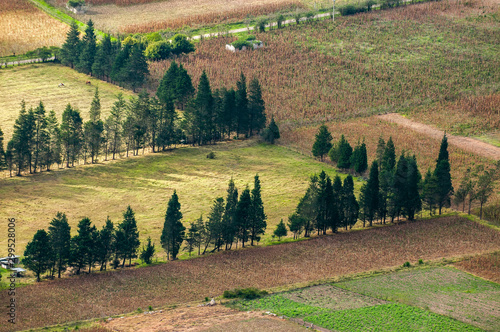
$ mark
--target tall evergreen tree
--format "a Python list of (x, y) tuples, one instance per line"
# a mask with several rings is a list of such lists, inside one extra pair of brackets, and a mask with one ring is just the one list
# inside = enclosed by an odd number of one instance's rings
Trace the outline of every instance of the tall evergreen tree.
[(87, 74), (92, 74), (92, 68), (95, 58), (97, 50), (96, 36), (94, 30), (94, 26), (92, 20), (87, 21), (87, 26), (85, 30), (85, 34), (81, 42), (81, 52), (79, 56), (79, 61), (77, 67), (77, 69)]
[(147, 76), (149, 73), (148, 65), (146, 59), (144, 55), (144, 48), (140, 42), (132, 47), (129, 60), (125, 68), (127, 74), (127, 78), (126, 82), (131, 86), (133, 91), (135, 92), (137, 88), (143, 85)]
[(98, 240), (96, 244), (96, 260), (100, 265), (100, 271), (107, 269), (107, 263), (111, 260), (111, 256), (114, 250), (114, 225), (108, 217), (105, 223), (102, 228), (98, 233)]
[(106, 34), (101, 43), (98, 47), (94, 61), (91, 70), (92, 74), (102, 79), (109, 80), (112, 70), (114, 61), (116, 55), (115, 48), (112, 43), (110, 35)]
[(49, 139), (47, 129), (47, 121), (45, 113), (45, 108), (41, 100), (34, 113), (34, 126), (33, 141), (34, 145), (33, 150), (34, 154), (33, 159), (33, 167), (35, 174), (39, 166), (41, 170), (41, 165), (40, 165), (43, 153), (45, 149)]
[(262, 135), (265, 141), (270, 142), (268, 143), (274, 144), (275, 140), (280, 138), (280, 134), (279, 129), (274, 119), (274, 117), (272, 117), (270, 122), (268, 126), (264, 131)]
[(61, 49), (61, 60), (64, 65), (68, 65), (72, 68), (79, 62), (80, 50), (81, 49), (80, 44), (81, 43), (79, 37), (80, 33), (76, 21), (72, 21), (70, 25), (70, 30), (68, 31), (66, 40)]
[(90, 111), (90, 117), (89, 121), (85, 123), (85, 136), (88, 141), (86, 143), (88, 147), (89, 152), (91, 156), (91, 162), (94, 163), (97, 159), (103, 140), (104, 122), (100, 119), (101, 111), (101, 107), (99, 93), (98, 89), (96, 86), (94, 97), (91, 104)]
[(176, 260), (181, 245), (184, 240), (185, 228), (181, 221), (182, 218), (181, 207), (175, 190), (172, 196), (168, 203), (167, 211), (166, 212), (164, 225), (161, 237), (161, 245), (165, 250), (167, 254), (168, 259)]
[(227, 191), (226, 204), (224, 214), (223, 222), (224, 226), (223, 231), (223, 238), (226, 245), (226, 250), (231, 248), (237, 234), (238, 228), (236, 217), (236, 211), (238, 203), (238, 191), (236, 187), (232, 178), (229, 182)]
[(69, 263), (70, 259), (70, 247), (71, 241), (70, 228), (65, 214), (58, 212), (55, 218), (50, 222), (49, 231), (48, 233), (56, 267), (58, 272), (58, 278), (60, 278), (62, 273), (66, 268)]
[(379, 182), (378, 167), (378, 163), (375, 159), (370, 168), (370, 173), (369, 178), (366, 185), (366, 190), (364, 194), (365, 202), (365, 208), (366, 206), (365, 214), (371, 228), (373, 220), (376, 218), (377, 211), (379, 210)]
[(39, 283), (41, 279), (40, 276), (50, 268), (52, 261), (53, 256), (51, 247), (49, 237), (46, 231), (42, 229), (37, 231), (34, 236), (32, 240), (28, 243), (24, 252), (24, 258), (22, 262), (24, 266), (34, 272)]
[(450, 171), (450, 166), (448, 153), (447, 148), (448, 146), (446, 134), (445, 133), (442, 140), (436, 166), (434, 172), (437, 182), (437, 193), (439, 214), (441, 214), (443, 207), (449, 207), (451, 203), (451, 196), (454, 192)]
[(364, 142), (360, 145), (357, 145), (354, 150), (351, 156), (351, 167), (353, 167), (356, 173), (360, 174), (364, 173), (367, 169), (368, 167), (367, 152), (365, 143)]
[(137, 257), (137, 251), (140, 245), (139, 236), (139, 232), (137, 228), (137, 223), (135, 218), (135, 214), (129, 204), (126, 210), (123, 214), (123, 221), (118, 225), (116, 233), (116, 244), (123, 259), (122, 267), (124, 267), (126, 259), (129, 259), (129, 265), (131, 265), (131, 259)]
[(198, 132), (198, 144), (204, 144), (214, 138), (214, 132), (215, 128), (214, 121), (214, 103), (212, 93), (207, 75), (204, 70), (201, 76), (195, 101), (196, 105), (196, 118), (195, 122), (198, 126), (197, 130)]
[(258, 132), (265, 127), (266, 120), (265, 109), (265, 103), (262, 97), (262, 93), (260, 84), (257, 78), (255, 76), (249, 84), (248, 95), (249, 93), (248, 102), (249, 126), (249, 136), (252, 136), (254, 131)]
[(151, 264), (155, 251), (155, 245), (151, 243), (151, 237), (148, 237), (146, 246), (143, 246), (143, 248), (140, 255), (140, 259), (145, 263), (149, 265), (150, 264)]
[(332, 146), (331, 142), (332, 138), (331, 134), (328, 130), (327, 126), (323, 124), (319, 128), (318, 132), (316, 135), (315, 141), (312, 148), (312, 153), (314, 157), (319, 157), (321, 161), (325, 155), (331, 150)]
[(435, 176), (429, 168), (425, 176), (422, 188), (422, 200), (425, 205), (431, 216), (435, 214), (435, 210), (437, 206), (438, 197), (437, 196), (437, 180)]
[(410, 221), (415, 219), (415, 215), (422, 210), (422, 204), (419, 190), (422, 179), (420, 174), (415, 156), (412, 157), (408, 157), (408, 174), (406, 188), (407, 196), (407, 200), (405, 206), (405, 213), (407, 217)]
[(236, 107), (235, 111), (236, 117), (236, 133), (238, 137), (242, 133), (247, 133), (249, 125), (248, 102), (246, 78), (242, 71), (236, 85), (237, 89), (235, 93), (235, 101)]
[(380, 136), (377, 144), (376, 153), (376, 159), (378, 160), (379, 168), (379, 173), (380, 173), (382, 168), (383, 162), (383, 158), (386, 147), (386, 143), (384, 140), (382, 136)]
[(156, 93), (157, 96), (162, 103), (166, 104), (170, 102), (174, 102), (177, 98), (177, 84), (179, 81), (179, 68), (176, 62), (172, 61), (169, 68), (165, 73), (161, 81)]
[(316, 223), (316, 219), (318, 215), (317, 210), (317, 200), (319, 188), (318, 181), (319, 183), (318, 176), (315, 175), (310, 178), (310, 183), (308, 188), (304, 196), (300, 200), (298, 206), (297, 204), (296, 213), (298, 217), (304, 220), (303, 228), (305, 233), (304, 236), (308, 238)]
[(251, 192), (251, 205), (250, 228), (250, 237), (251, 245), (254, 246), (254, 241), (259, 242), (261, 237), (265, 232), (267, 225), (266, 219), (267, 217), (264, 211), (264, 207), (261, 195), (261, 188), (259, 176), (255, 174), (254, 181), (254, 187)]
[(119, 51), (116, 57), (112, 67), (111, 74), (111, 80), (115, 82), (121, 83), (127, 81), (129, 77), (128, 68), (128, 64), (130, 59), (132, 47), (131, 45), (125, 44)]
[(78, 224), (77, 228), (78, 234), (72, 237), (71, 242), (71, 264), (76, 270), (76, 275), (80, 274), (81, 270), (88, 265), (90, 273), (94, 261), (95, 239), (96, 227), (92, 226), (89, 218), (83, 218)]
[(195, 90), (193, 86), (191, 78), (181, 63), (178, 69), (177, 76), (175, 84), (175, 99), (180, 109), (183, 110), (185, 105), (189, 99), (193, 96)]
[(385, 148), (383, 156), (381, 161), (382, 165), (381, 168), (383, 168), (389, 171), (390, 171), (394, 170), (396, 163), (396, 158), (395, 147), (393, 142), (392, 137), (390, 137)]
[(82, 119), (78, 110), (73, 108), (68, 104), (62, 116), (61, 130), (61, 140), (64, 147), (66, 164), (66, 167), (69, 167), (70, 161), (73, 167), (73, 165), (79, 154), (82, 143), (83, 132), (82, 127)]
[(212, 208), (208, 216), (208, 219), (205, 227), (209, 235), (206, 244), (204, 254), (209, 244), (213, 244), (213, 251), (220, 250), (224, 243), (224, 226), (223, 222), (224, 212), (224, 199), (221, 197), (217, 197), (214, 201)]
[(0, 171), (1, 171), (7, 168), (6, 151), (5, 153), (4, 144), (4, 135), (0, 127)]
[(61, 134), (60, 129), (56, 115), (54, 111), (50, 111), (50, 112), (47, 118), (47, 143), (43, 152), (43, 158), (42, 162), (45, 166), (48, 172), (50, 171), (51, 165), (55, 163), (60, 164), (61, 162), (62, 147), (61, 146)]
[(286, 237), (287, 235), (287, 229), (283, 221), (283, 219), (281, 219), (273, 233), (274, 236), (278, 237), (278, 241), (280, 241), (282, 237)]
[(111, 109), (107, 122), (109, 125), (109, 129), (111, 132), (111, 143), (112, 159), (114, 160), (117, 153), (119, 153), (122, 141), (123, 131), (123, 121), (124, 113), (126, 109), (126, 103), (122, 93), (119, 93), (116, 100)]
[(20, 176), (23, 171), (29, 166), (31, 166), (31, 154), (33, 131), (33, 125), (32, 121), (34, 119), (26, 110), (24, 100), (21, 103), (21, 109), (18, 117), (15, 122), (13, 135), (11, 140), (9, 143), (12, 148), (12, 161), (17, 167), (17, 175)]
[(343, 188), (342, 193), (341, 200), (343, 215), (345, 229), (350, 228), (355, 225), (358, 219), (359, 209), (359, 205), (354, 194), (354, 182), (352, 176), (348, 175), (344, 180)]
[(236, 210), (236, 218), (238, 227), (237, 238), (242, 242), (242, 246), (245, 247), (245, 242), (247, 242), (249, 238), (250, 225), (252, 221), (252, 199), (250, 194), (250, 190), (247, 186), (240, 196)]

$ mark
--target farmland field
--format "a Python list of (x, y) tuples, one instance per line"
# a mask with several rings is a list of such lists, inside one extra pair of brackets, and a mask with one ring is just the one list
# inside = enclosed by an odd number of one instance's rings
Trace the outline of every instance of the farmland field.
[(337, 331), (365, 331), (369, 330), (406, 331), (418, 330), (423, 331), (447, 330), (464, 331), (498, 330), (500, 314), (497, 304), (500, 299), (500, 285), (483, 280), (449, 267), (440, 267), (409, 270), (343, 282), (310, 287), (268, 296), (259, 300), (241, 301), (237, 306), (244, 310), (260, 309), (291, 317), (299, 317), (309, 322)]
[[(188, 1), (180, 0), (158, 1), (150, 1), (138, 0), (142, 3), (131, 6), (119, 6), (114, 3), (125, 4), (130, 0), (106, 0), (107, 5), (93, 6), (86, 14), (74, 15), (79, 21), (86, 21), (91, 18), (99, 30), (115, 33), (122, 33), (149, 32), (169, 28), (177, 29), (186, 26), (197, 27), (208, 24), (217, 24), (244, 20), (249, 16), (253, 17), (270, 14), (281, 11), (293, 11), (304, 8), (308, 5), (312, 5), (313, 1), (307, 0), (248, 0), (243, 2), (238, 0), (202, 0)], [(60, 7), (65, 6), (65, 1), (57, 0), (50, 1)]]
[(499, 252), (473, 257), (455, 264), (456, 267), (462, 270), (495, 282), (500, 284), (500, 252)]
[[(207, 216), (215, 198), (222, 195), (225, 199), (228, 182), (232, 176), (241, 194), (246, 184), (252, 185), (255, 174), (260, 174), (264, 204), (268, 219), (268, 227), (264, 242), (269, 240), (277, 222), (291, 214), (307, 188), (309, 176), (324, 169), (330, 175), (335, 175), (334, 168), (281, 147), (256, 143), (252, 141), (243, 141), (196, 148), (182, 148), (166, 153), (142, 156), (108, 164), (80, 167), (22, 178), (0, 179), (0, 215), (16, 216), (21, 221), (18, 225), (17, 248), (20, 252), (38, 229), (46, 227), (58, 211), (67, 213), (70, 224), (75, 232), (78, 221), (86, 215), (100, 228), (108, 215), (115, 224), (122, 219), (122, 213), (130, 203), (136, 214), (141, 240), (145, 240), (149, 235), (158, 245), (168, 200), (175, 189), (179, 195), (185, 222), (195, 221), (201, 214)], [(210, 151), (214, 151), (217, 158), (210, 160), (205, 157)], [(0, 238), (0, 248), (6, 247), (6, 238)], [(0, 226), (0, 232), (7, 232), (3, 222)], [(360, 188), (361, 182), (356, 181), (356, 187)]]
[(500, 309), (497, 305), (500, 301), (500, 285), (495, 283), (485, 281), (452, 268), (425, 269), (396, 273), (336, 284), (339, 287), (373, 297), (385, 299), (424, 308), (436, 313), (452, 317), (456, 319), (490, 331), (498, 331), (500, 327)]
[(69, 26), (51, 17), (47, 14), (37, 8), (27, 0), (0, 0), (0, 30), (2, 33), (0, 36), (0, 57), (16, 54), (19, 55), (43, 46), (61, 46), (65, 39)]
[[(68, 103), (77, 108), (81, 111), (83, 119), (88, 119), (88, 113), (95, 91), (95, 87), (99, 86), (103, 118), (107, 116), (112, 105), (116, 100), (116, 95), (120, 92), (129, 97), (133, 93), (113, 85), (77, 72), (67, 67), (51, 64), (34, 64), (0, 70), (0, 90), (3, 94), (0, 100), (0, 120), (1, 128), (5, 135), (6, 142), (10, 139), (15, 121), (19, 114), (21, 101), (25, 100), (27, 108), (37, 106), (41, 99), (47, 110), (54, 110), (60, 122), (63, 111)], [(64, 83), (65, 87), (58, 87), (58, 83)], [(86, 81), (91, 81), (92, 85), (86, 85)]]
[[(324, 280), (356, 273), (402, 265), (406, 260), (414, 264), (418, 259), (433, 260), (500, 249), (500, 233), (480, 224), (458, 217), (447, 217), (401, 224), (394, 226), (332, 235), (294, 243), (232, 251), (189, 260), (171, 262), (146, 268), (130, 269), (67, 278), (19, 288), (16, 295), (24, 300), (18, 307), (19, 320), (16, 329), (23, 329), (44, 326), (95, 317), (101, 317), (134, 311), (138, 308), (156, 307), (179, 303), (184, 303), (222, 294), (223, 290), (246, 287), (268, 288), (298, 284), (306, 284), (320, 279)], [(7, 299), (7, 291), (1, 291), (0, 302)], [(9, 326), (0, 326), (1, 331), (7, 330)]]

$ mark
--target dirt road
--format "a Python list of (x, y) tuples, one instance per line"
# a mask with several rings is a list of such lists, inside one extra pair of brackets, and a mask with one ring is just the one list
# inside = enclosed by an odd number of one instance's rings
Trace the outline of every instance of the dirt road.
[[(473, 138), (458, 136), (447, 134), (449, 144), (474, 153), (481, 156), (496, 160), (500, 160), (500, 148)], [(402, 126), (439, 140), (443, 137), (444, 132), (432, 126), (416, 122), (406, 118), (396, 113), (388, 113), (390, 114), (379, 115), (380, 118), (386, 121), (396, 123)]]

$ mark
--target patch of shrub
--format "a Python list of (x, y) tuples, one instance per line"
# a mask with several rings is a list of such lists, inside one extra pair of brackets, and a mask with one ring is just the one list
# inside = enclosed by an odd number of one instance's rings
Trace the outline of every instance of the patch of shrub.
[(83, 0), (69, 0), (67, 4), (71, 7), (74, 8), (85, 5), (85, 1)]
[(250, 43), (246, 40), (242, 39), (239, 39), (232, 43), (232, 44), (235, 48), (241, 50), (244, 46), (248, 48), (250, 47)]
[(152, 61), (157, 61), (166, 59), (171, 53), (172, 51), (171, 43), (167, 41), (159, 41), (157, 42), (153, 42), (149, 44), (143, 54), (147, 57), (146, 58)]
[(224, 298), (231, 299), (235, 298), (248, 299), (255, 299), (259, 298), (268, 294), (269, 293), (265, 290), (261, 291), (256, 288), (247, 288), (243, 289), (239, 289), (229, 290), (224, 291), (223, 296)]
[(411, 266), (410, 261), (409, 263), (408, 261), (404, 263), (403, 266), (404, 267), (410, 267)]
[(209, 159), (215, 159), (215, 154), (212, 150), (210, 153), (208, 153), (206, 157)]
[(250, 41), (254, 40), (256, 39), (255, 35), (251, 34), (252, 35), (248, 35), (245, 39), (245, 40)]
[(418, 264), (421, 265), (423, 264), (423, 260), (421, 259), (419, 259)]

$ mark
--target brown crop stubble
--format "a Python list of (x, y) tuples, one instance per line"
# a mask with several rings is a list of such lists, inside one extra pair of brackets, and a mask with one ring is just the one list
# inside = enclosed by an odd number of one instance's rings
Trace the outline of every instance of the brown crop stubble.
[(500, 284), (500, 252), (496, 252), (494, 253), (477, 256), (467, 260), (465, 260), (455, 264), (456, 267), (462, 270), (484, 278), (495, 282)]
[(61, 46), (64, 42), (69, 26), (56, 20), (34, 6), (26, 0), (0, 0), (0, 37), (0, 56), (12, 55), (13, 53), (20, 54), (45, 46)]
[[(201, 258), (184, 261), (177, 261), (150, 267), (87, 275), (22, 287), (17, 290), (17, 297), (21, 300), (17, 309), (19, 319), (16, 329), (23, 329), (129, 312), (151, 305), (155, 307), (198, 300), (208, 296), (217, 296), (225, 290), (240, 287), (250, 287), (267, 288), (306, 282), (401, 265), (404, 261), (415, 262), (419, 259), (432, 260), (448, 257), (488, 252), (500, 249), (500, 233), (477, 223), (458, 217), (448, 217), (424, 221), (399, 224), (394, 226), (325, 236), (306, 241), (280, 245), (225, 252)], [(7, 303), (7, 292), (0, 292), (0, 303)], [(7, 331), (9, 326), (2, 325), (0, 331)]]

